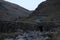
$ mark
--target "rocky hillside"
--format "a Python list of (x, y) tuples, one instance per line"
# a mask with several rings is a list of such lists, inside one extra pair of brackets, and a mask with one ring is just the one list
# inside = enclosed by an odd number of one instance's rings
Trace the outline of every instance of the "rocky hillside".
[(5, 21), (14, 21), (18, 20), (22, 18), (28, 17), (30, 14), (32, 12), (24, 8), (13, 3), (12, 3), (5, 1), (1, 0), (3, 1), (0, 0), (0, 20)]
[[(60, 40), (60, 24), (59, 20), (60, 22), (59, 16), (60, 18), (60, 13), (59, 15), (60, 11), (59, 7), (60, 9), (60, 3), (59, 5), (60, 1), (58, 0), (47, 0), (45, 1), (40, 4), (39, 5), (34, 12), (30, 15), (29, 15), (31, 12), (15, 4), (4, 1), (0, 1), (0, 40), (4, 40), (2, 39), (7, 40)], [(38, 25), (34, 23), (37, 23), (35, 22), (40, 23)], [(20, 20), (21, 21), (16, 21), (16, 20)], [(26, 17), (28, 18), (25, 18)]]
[(45, 1), (38, 5), (38, 6), (34, 12), (30, 15), (31, 16), (25, 19), (26, 21), (30, 21), (30, 20), (34, 22), (36, 21), (34, 20), (38, 20), (35, 22), (40, 22), (45, 21), (43, 22), (47, 21), (51, 22), (52, 21), (56, 22), (60, 22), (60, 17), (59, 19), (60, 15), (60, 0), (47, 0)]

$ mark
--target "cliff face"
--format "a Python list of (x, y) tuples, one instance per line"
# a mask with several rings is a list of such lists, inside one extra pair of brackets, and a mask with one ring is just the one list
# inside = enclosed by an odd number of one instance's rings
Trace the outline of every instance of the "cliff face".
[(30, 13), (30, 11), (26, 9), (22, 8), (22, 7), (12, 3), (1, 0), (0, 1), (0, 20), (5, 21), (14, 21), (18, 20), (22, 18), (28, 17)]

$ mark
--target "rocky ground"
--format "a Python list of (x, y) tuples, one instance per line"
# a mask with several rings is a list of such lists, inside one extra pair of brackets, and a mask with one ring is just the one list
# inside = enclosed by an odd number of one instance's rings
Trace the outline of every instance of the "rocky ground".
[(21, 31), (16, 32), (4, 33), (0, 33), (0, 40), (60, 40), (60, 28), (54, 28), (54, 31), (45, 31), (41, 32), (40, 30), (36, 31), (37, 30), (31, 31), (23, 31), (22, 29), (18, 29)]
[(17, 37), (11, 38), (4, 38), (4, 40), (60, 40), (60, 37), (54, 39), (53, 37), (55, 37), (53, 36), (57, 34), (57, 32), (46, 32), (34, 31), (28, 31), (30, 32), (25, 32), (16, 36)]
[[(34, 26), (31, 24), (24, 23), (26, 24), (19, 22), (14, 22), (4, 21), (6, 22), (1, 21), (0, 24), (1, 27), (0, 32), (0, 40), (60, 40), (60, 25), (57, 25), (60, 23), (50, 23), (50, 22), (48, 23), (44, 22), (46, 23), (42, 23), (38, 25)], [(40, 26), (39, 27), (39, 25), (40, 25)], [(41, 27), (42, 27), (42, 28), (41, 29)]]
[(7, 39), (7, 38), (4, 40), (12, 40), (10, 39), (19, 40), (43, 40), (50, 39), (46, 34), (46, 37), (44, 37), (44, 34), (39, 31), (33, 31), (35, 32), (31, 31), (27, 33), (25, 32), (24, 34), (20, 35), (19, 35), (14, 39), (15, 38)]

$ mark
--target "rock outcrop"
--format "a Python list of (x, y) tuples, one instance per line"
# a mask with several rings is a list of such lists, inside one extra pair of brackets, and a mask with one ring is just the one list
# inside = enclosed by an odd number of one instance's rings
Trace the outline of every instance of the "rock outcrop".
[(29, 16), (31, 12), (28, 10), (24, 8), (13, 3), (8, 2), (3, 0), (0, 0), (0, 20), (5, 21), (13, 21), (20, 20), (22, 18), (28, 17)]

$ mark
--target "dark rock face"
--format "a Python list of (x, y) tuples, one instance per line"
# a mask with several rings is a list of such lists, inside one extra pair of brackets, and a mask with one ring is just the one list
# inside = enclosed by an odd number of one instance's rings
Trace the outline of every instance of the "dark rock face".
[(22, 7), (12, 3), (4, 1), (1, 1), (0, 4), (0, 20), (5, 21), (12, 21), (21, 20), (19, 19), (24, 18), (29, 16), (31, 12), (28, 10), (24, 8), (22, 8)]

